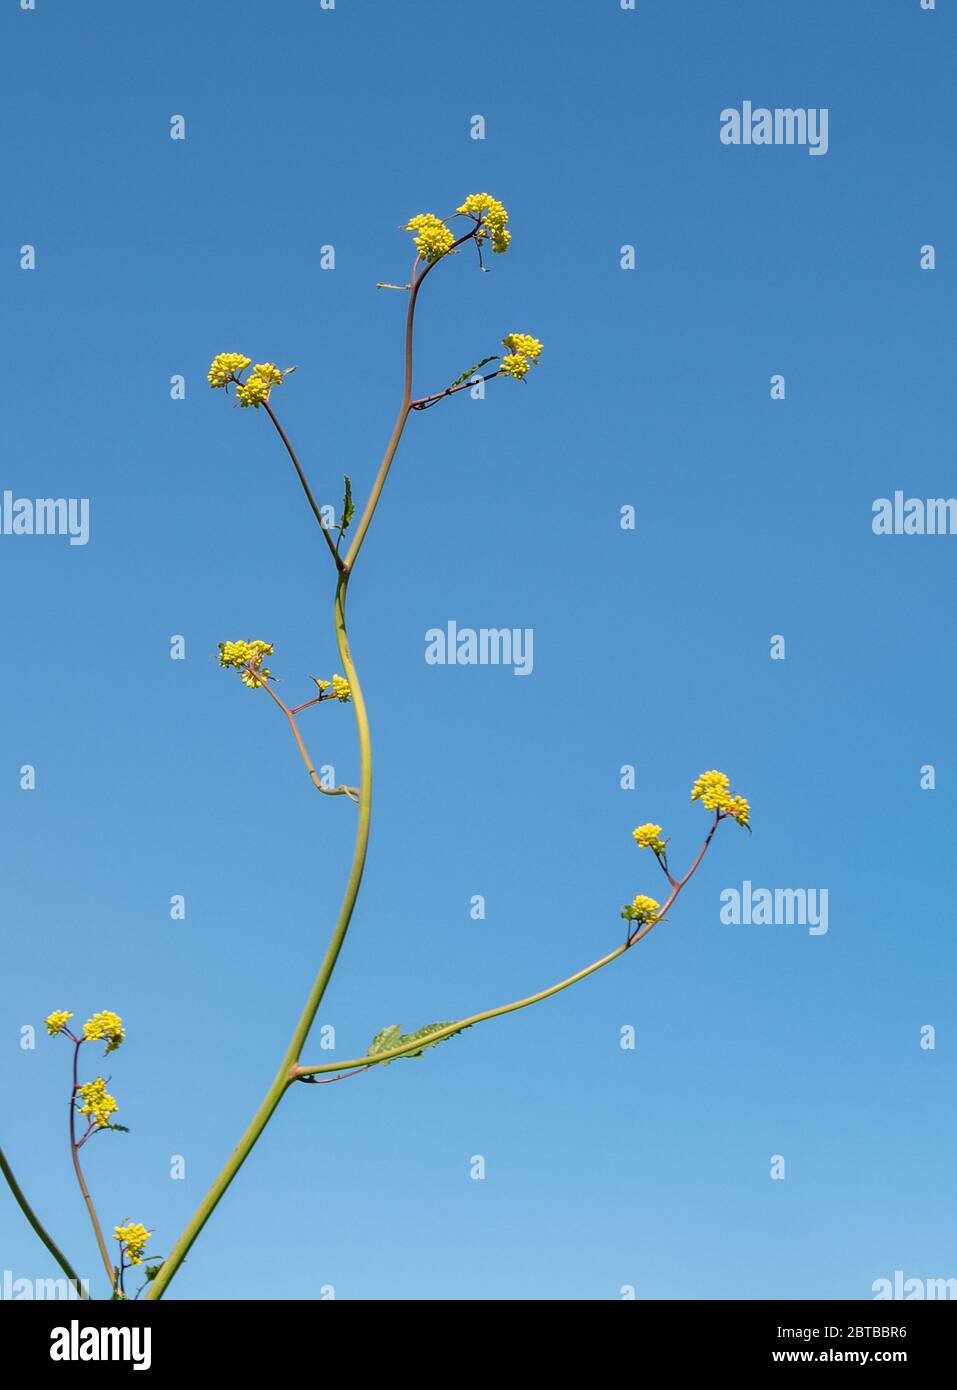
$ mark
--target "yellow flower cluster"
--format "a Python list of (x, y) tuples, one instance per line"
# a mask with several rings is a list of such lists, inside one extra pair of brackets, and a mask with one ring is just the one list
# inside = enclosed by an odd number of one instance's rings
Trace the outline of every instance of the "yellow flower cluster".
[(253, 406), (258, 409), (260, 405), (268, 401), (271, 388), (282, 384), (284, 374), (272, 363), (256, 364), (246, 381), (237, 386), (237, 399), (241, 407)]
[(621, 916), (628, 920), (642, 924), (655, 921), (661, 905), (654, 899), (644, 895), (637, 895), (623, 911)]
[(244, 641), (219, 643), (219, 663), (222, 668), (234, 668), (240, 671), (243, 684), (250, 688), (255, 688), (264, 684), (270, 675), (270, 669), (262, 666), (263, 657), (273, 653), (273, 645), (260, 640), (248, 642)]
[(664, 854), (666, 849), (665, 841), (661, 837), (662, 826), (651, 823), (647, 823), (634, 829), (633, 836), (638, 846), (651, 848), (657, 854)]
[(454, 235), (445, 223), (433, 213), (424, 213), (411, 218), (406, 225), (406, 230), (415, 233), (414, 242), (419, 255), (430, 263), (436, 261), (448, 253), (454, 243)]
[(231, 383), (236, 383), (236, 396), (242, 407), (252, 406), (257, 408), (268, 400), (271, 388), (282, 384), (285, 376), (292, 368), (282, 371), (273, 363), (257, 363), (246, 380), (242, 381), (240, 375), (250, 364), (250, 358), (238, 353), (221, 353), (214, 358), (208, 373), (208, 382), (213, 389), (226, 388)]
[(526, 376), (531, 366), (537, 362), (543, 348), (543, 343), (530, 335), (519, 333), (512, 333), (505, 336), (502, 340), (503, 345), (509, 350), (507, 355), (502, 358), (499, 370), (502, 374), (521, 380)]
[(106, 1080), (99, 1076), (92, 1081), (78, 1087), (77, 1093), (84, 1103), (78, 1107), (79, 1113), (90, 1116), (97, 1127), (105, 1127), (109, 1125), (111, 1116), (118, 1108), (117, 1103), (113, 1097), (106, 1092)]
[(731, 792), (729, 778), (725, 773), (715, 770), (710, 770), (700, 775), (694, 783), (691, 792), (691, 801), (700, 800), (706, 809), (715, 811), (722, 815), (734, 818), (739, 825), (749, 827), (750, 809), (749, 803), (744, 797)]
[(312, 677), (322, 695), (331, 688), (333, 694), (328, 698), (334, 698), (344, 703), (351, 699), (351, 685), (337, 672), (330, 681)]
[(84, 1025), (84, 1035), (87, 1040), (103, 1040), (107, 1041), (106, 1054), (114, 1051), (119, 1047), (125, 1038), (125, 1034), (120, 1017), (116, 1013), (109, 1011), (102, 1011), (93, 1015)]
[(74, 1016), (72, 1012), (62, 1010), (53, 1012), (46, 1018), (45, 1023), (48, 1033), (51, 1037), (57, 1034), (63, 1030), (66, 1023)]
[(637, 919), (645, 921), (652, 920), (660, 909), (660, 904), (652, 898), (638, 894), (633, 900), (631, 905)]
[(151, 1234), (141, 1223), (129, 1223), (114, 1228), (115, 1239), (120, 1243), (123, 1252), (131, 1265), (140, 1265), (144, 1251)]
[(214, 358), (208, 373), (208, 382), (213, 389), (224, 388), (237, 377), (240, 372), (250, 365), (251, 359), (239, 353), (221, 353)]
[(501, 202), (486, 193), (470, 194), (456, 210), (458, 214), (470, 216), (480, 223), (480, 229), (477, 235), (482, 238), (491, 237), (493, 252), (501, 254), (507, 250), (512, 236), (507, 229), (508, 214)]
[(500, 373), (518, 380), (522, 379), (527, 375), (531, 364), (522, 354), (508, 354), (502, 358), (499, 369)]
[(530, 358), (532, 362), (537, 362), (543, 348), (542, 342), (530, 335), (521, 333), (513, 333), (508, 335), (502, 340), (504, 345), (511, 351), (520, 353)]
[(705, 808), (711, 810), (724, 810), (730, 800), (729, 779), (726, 774), (712, 769), (700, 775), (692, 785), (691, 800), (701, 800)]

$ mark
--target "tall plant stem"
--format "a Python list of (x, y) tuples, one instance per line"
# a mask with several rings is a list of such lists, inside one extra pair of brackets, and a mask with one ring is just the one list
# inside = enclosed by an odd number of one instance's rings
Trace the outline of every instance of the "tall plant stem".
[[(402, 399), (390, 439), (345, 560), (335, 554), (339, 570), (333, 611), (337, 645), (345, 676), (350, 684), (360, 751), (360, 783), (358, 820), (351, 868), (340, 911), (323, 960), (290, 1043), (274, 1081), (237, 1146), (163, 1264), (146, 1297), (152, 1301), (161, 1298), (167, 1286), (256, 1143), (295, 1077), (294, 1071), (329, 982), (348, 931), (363, 875), (371, 823), (372, 779), (371, 735), (363, 695), (350, 650), (346, 626), (346, 596), (352, 568), (370, 525), (410, 413), (412, 394), (414, 315), (419, 290), (432, 265), (420, 269), (416, 259), (410, 281), (405, 337), (405, 366)], [(268, 412), (289, 453), (328, 544), (331, 540), (321, 520), (321, 515), (294, 450), (272, 411)], [(474, 229), (454, 244), (458, 245), (474, 236)]]
[(276, 1076), (242, 1138), (163, 1264), (146, 1297), (152, 1301), (160, 1298), (273, 1115), (293, 1079), (291, 1071), (298, 1061), (333, 972), (351, 921), (363, 874), (370, 832), (372, 789), (372, 757), (370, 729), (363, 695), (349, 645), (346, 624), (346, 601), (348, 574), (339, 575), (335, 596), (334, 617), (337, 644), (345, 675), (350, 684), (360, 751), (360, 786), (357, 830), (349, 877), (336, 923), (318, 974)]
[(116, 1277), (96, 1210), (83, 1173), (79, 1158), (79, 1148), (75, 1133), (76, 1099), (78, 1087), (78, 1063), (81, 1041), (75, 1041), (73, 1063), (73, 1088), (71, 1093), (69, 1111), (69, 1122), (71, 1153), (75, 1173), (90, 1219), (99, 1250), (107, 1275), (111, 1290), (115, 1289)]
[(48, 1233), (33, 1210), (19, 1184), (1, 1147), (0, 1150), (0, 1170), (7, 1182), (14, 1197), (30, 1225), (71, 1282), (79, 1298), (88, 1300), (90, 1296), (81, 1282), (75, 1270)]

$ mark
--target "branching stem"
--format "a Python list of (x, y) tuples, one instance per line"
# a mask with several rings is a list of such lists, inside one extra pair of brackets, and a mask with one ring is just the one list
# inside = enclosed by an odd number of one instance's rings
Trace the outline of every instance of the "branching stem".
[(266, 679), (261, 679), (261, 685), (283, 712), (287, 719), (299, 752), (313, 784), (321, 793), (332, 796), (345, 795), (355, 802), (359, 799), (359, 789), (343, 784), (336, 788), (331, 788), (324, 786), (315, 769), (296, 722), (295, 715), (298, 711), (318, 701), (311, 701), (304, 705), (291, 709), (279, 697)]
[[(712, 840), (719, 818), (716, 817), (702, 846), (690, 869), (681, 880), (675, 881), (673, 889), (667, 900), (655, 917), (629, 936), (625, 943), (581, 970), (551, 986), (530, 996), (462, 1019), (430, 1034), (428, 1043), (438, 1042), (467, 1027), (523, 1009), (553, 996), (593, 974), (620, 957), (647, 935), (662, 920), (700, 864)], [(365, 1069), (421, 1049), (423, 1042), (419, 1039), (404, 1046), (361, 1058), (312, 1066), (295, 1066), (292, 1073), (294, 1080), (330, 1072), (353, 1072), (357, 1068)]]
[[(372, 798), (372, 753), (368, 715), (349, 644), (346, 623), (346, 601), (349, 582), (381, 496), (412, 408), (420, 410), (472, 384), (468, 382), (413, 401), (413, 342), (416, 304), (422, 285), (436, 263), (415, 258), (408, 286), (402, 397), (386, 449), (344, 559), (339, 554), (339, 542), (333, 542), (294, 449), (268, 401), (263, 403), (294, 465), (304, 491), (339, 571), (334, 606), (336, 641), (345, 677), (350, 684), (360, 753), (360, 779), (357, 828), (351, 867), (339, 913), (318, 973), (277, 1074), (237, 1146), (166, 1259), (145, 1296), (151, 1301), (160, 1299), (197, 1238), (253, 1148), (290, 1086), (298, 1082), (312, 1082), (318, 1073), (336, 1072), (335, 1081), (415, 1048), (399, 1049), (344, 1063), (303, 1067), (299, 1060), (336, 965), (349, 928), (362, 879), (370, 834)], [(621, 956), (654, 925), (653, 921), (608, 955), (565, 980), (533, 996), (473, 1016), (432, 1035), (435, 1042), (464, 1027), (529, 1006), (563, 990)], [(284, 711), (301, 756), (314, 785), (329, 794), (330, 790), (321, 786), (296, 722), (295, 714), (319, 701), (312, 700), (290, 709), (264, 681), (274, 702)], [(701, 861), (715, 826), (686, 878), (674, 886), (663, 915)], [(454, 242), (451, 251), (476, 238), (481, 226), (477, 220), (468, 232)], [(354, 794), (356, 789), (343, 787), (330, 794)], [(482, 378), (490, 381), (498, 372)]]
[(96, 1210), (83, 1173), (79, 1158), (79, 1144), (76, 1138), (76, 1099), (79, 1087), (78, 1074), (79, 1052), (83, 1039), (73, 1039), (74, 1044), (73, 1067), (73, 1081), (69, 1107), (69, 1126), (71, 1154), (76, 1178), (88, 1212), (102, 1261), (104, 1265), (111, 1290), (115, 1288), (116, 1277)]

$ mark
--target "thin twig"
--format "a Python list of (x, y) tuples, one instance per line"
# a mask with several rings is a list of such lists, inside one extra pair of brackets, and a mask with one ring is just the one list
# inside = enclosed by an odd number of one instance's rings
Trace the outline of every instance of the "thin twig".
[(419, 411), (424, 410), (433, 406), (447, 397), (473, 387), (479, 380), (483, 382), (490, 381), (501, 375), (501, 368), (495, 372), (470, 378), (463, 383), (452, 386), (443, 391), (411, 402), (410, 408)]
[[(290, 709), (274, 691), (266, 678), (261, 678), (260, 684), (284, 713), (288, 721), (299, 751), (313, 784), (322, 794), (335, 796), (345, 795), (358, 804), (359, 794), (358, 789), (343, 784), (336, 788), (330, 788), (323, 785), (315, 769), (300, 733), (294, 716), (296, 711)], [(246, 670), (255, 673), (254, 668), (248, 664)]]
[(276, 414), (267, 399), (262, 403), (277, 431), (293, 463), (305, 494), (338, 569), (343, 567), (334, 542), (322, 518), (321, 510), (316, 501), (297, 455)]

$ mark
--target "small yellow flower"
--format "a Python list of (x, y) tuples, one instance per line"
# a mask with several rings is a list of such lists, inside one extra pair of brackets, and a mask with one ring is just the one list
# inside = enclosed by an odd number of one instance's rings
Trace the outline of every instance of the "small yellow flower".
[(90, 1116), (97, 1127), (107, 1127), (110, 1123), (110, 1117), (118, 1108), (117, 1103), (113, 1097), (106, 1092), (106, 1080), (99, 1076), (92, 1081), (78, 1087), (77, 1094), (84, 1103), (78, 1107), (78, 1113)]
[(208, 374), (208, 382), (213, 389), (224, 388), (237, 377), (240, 372), (250, 365), (250, 358), (238, 353), (220, 353), (213, 359)]
[(62, 1010), (52, 1012), (45, 1020), (46, 1027), (49, 1035), (54, 1036), (63, 1030), (66, 1022), (74, 1016), (72, 1012)]
[(320, 692), (323, 693), (330, 688), (331, 682), (323, 679), (312, 677)]
[(501, 360), (499, 369), (500, 373), (518, 380), (523, 379), (527, 374), (531, 365), (527, 358), (519, 353), (505, 355)]
[(637, 895), (623, 910), (621, 915), (628, 920), (642, 924), (657, 920), (660, 904), (654, 899), (644, 895)]
[(273, 363), (261, 363), (255, 365), (252, 374), (258, 377), (269, 386), (273, 386), (282, 384), (284, 377), (284, 373)]
[(129, 1223), (114, 1228), (114, 1234), (121, 1247), (121, 1252), (132, 1266), (141, 1264), (145, 1247), (152, 1233), (140, 1223)]
[(491, 237), (493, 251), (500, 254), (506, 252), (512, 236), (507, 229), (508, 214), (501, 202), (486, 193), (470, 194), (456, 210), (461, 215), (470, 216), (479, 223), (478, 238), (485, 239)]
[(633, 836), (638, 846), (651, 848), (657, 854), (664, 854), (666, 850), (666, 843), (661, 837), (662, 826), (651, 823), (647, 823), (633, 830)]
[(253, 407), (257, 409), (269, 399), (270, 385), (266, 380), (251, 372), (247, 380), (237, 386), (236, 396), (241, 408)]
[(250, 688), (255, 688), (264, 684), (270, 678), (270, 669), (262, 666), (263, 657), (273, 654), (273, 645), (260, 640), (227, 642), (219, 644), (219, 663), (222, 668), (233, 668), (240, 671), (243, 684)]
[(520, 353), (529, 358), (533, 363), (537, 361), (543, 349), (543, 343), (530, 335), (522, 333), (510, 333), (502, 340), (503, 344), (512, 352)]
[(728, 775), (712, 769), (700, 775), (693, 785), (691, 792), (691, 801), (700, 799), (707, 810), (726, 811), (731, 800)]
[(731, 792), (727, 775), (717, 770), (711, 770), (700, 775), (692, 786), (691, 801), (699, 799), (707, 809), (718, 812), (720, 816), (731, 817), (740, 825), (750, 830), (750, 805), (745, 797)]
[(411, 218), (406, 225), (406, 230), (415, 233), (414, 243), (420, 256), (431, 263), (436, 261), (448, 253), (454, 243), (454, 235), (444, 222), (432, 213), (424, 213)]
[(245, 381), (240, 380), (240, 373), (250, 365), (250, 358), (238, 353), (223, 353), (214, 358), (208, 374), (209, 384), (214, 388), (225, 388), (231, 383), (235, 383), (237, 398), (241, 406), (257, 408), (269, 399), (270, 390), (283, 382), (285, 374), (272, 363), (258, 363)]
[(332, 686), (334, 697), (342, 703), (348, 702), (351, 697), (351, 688), (349, 682), (338, 674), (334, 674), (332, 680)]
[(507, 220), (507, 216), (503, 205), (487, 193), (469, 194), (462, 204), (457, 207), (456, 212), (461, 215), (467, 215), (472, 217), (476, 220), (481, 220), (490, 212)]
[(536, 363), (543, 349), (541, 341), (527, 334), (519, 333), (510, 333), (502, 339), (503, 345), (509, 350), (508, 355), (502, 358), (499, 369), (501, 373), (519, 380), (526, 376), (531, 366)]
[(84, 1035), (87, 1040), (103, 1040), (107, 1041), (106, 1054), (118, 1049), (126, 1035), (120, 1018), (116, 1013), (109, 1011), (102, 1011), (92, 1016), (84, 1025)]

